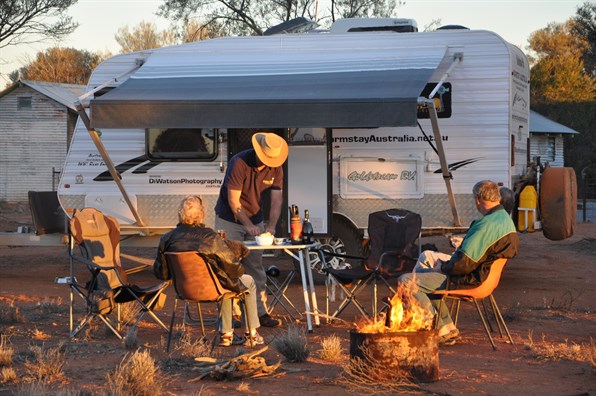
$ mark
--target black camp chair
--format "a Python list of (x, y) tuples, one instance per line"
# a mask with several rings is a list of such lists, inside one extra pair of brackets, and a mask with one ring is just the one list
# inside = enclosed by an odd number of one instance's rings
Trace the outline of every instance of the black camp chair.
[[(400, 274), (413, 270), (418, 254), (418, 246), (416, 242), (420, 239), (421, 219), (419, 214), (403, 209), (389, 209), (369, 214), (368, 226), (370, 254), (366, 257), (350, 256), (329, 252), (322, 249), (318, 250), (322, 271), (327, 275), (326, 280), (327, 314), (328, 318), (334, 318), (341, 314), (352, 302), (363, 316), (370, 317), (378, 313), (377, 302), (378, 283), (384, 284), (393, 295), (396, 289), (390, 285), (389, 279), (397, 278)], [(336, 285), (344, 292), (345, 296), (333, 314), (329, 315), (330, 288)], [(370, 314), (357, 299), (357, 295), (369, 285), (372, 286), (372, 311)], [(342, 269), (332, 268), (329, 262), (331, 257), (337, 257), (350, 261), (355, 261), (359, 265), (352, 265), (348, 268)]]

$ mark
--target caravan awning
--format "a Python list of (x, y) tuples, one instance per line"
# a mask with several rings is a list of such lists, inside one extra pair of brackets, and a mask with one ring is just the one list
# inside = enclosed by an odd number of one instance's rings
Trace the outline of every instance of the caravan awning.
[[(204, 52), (155, 52), (136, 73), (118, 87), (91, 101), (91, 127), (96, 128), (179, 128), (202, 127), (237, 128), (314, 127), (355, 127), (416, 126), (417, 99), (445, 55), (446, 48), (405, 49), (392, 51), (378, 46), (358, 50), (348, 45), (314, 51), (303, 45), (293, 51), (285, 35), (284, 47), (272, 46), (258, 47), (258, 40), (281, 40), (276, 36), (254, 38), (255, 48), (243, 37), (244, 48), (235, 50), (210, 44)], [(329, 40), (325, 37), (311, 37), (313, 47)]]

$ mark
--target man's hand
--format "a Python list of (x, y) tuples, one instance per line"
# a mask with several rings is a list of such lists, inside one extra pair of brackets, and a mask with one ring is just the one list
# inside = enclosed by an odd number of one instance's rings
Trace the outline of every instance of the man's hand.
[(257, 236), (261, 234), (261, 231), (259, 227), (253, 224), (249, 225), (244, 227), (246, 228), (248, 234), (253, 236)]

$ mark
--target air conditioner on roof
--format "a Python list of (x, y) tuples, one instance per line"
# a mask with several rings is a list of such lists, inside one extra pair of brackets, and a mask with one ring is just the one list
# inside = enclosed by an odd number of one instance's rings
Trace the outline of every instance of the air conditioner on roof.
[(418, 30), (416, 21), (412, 19), (400, 18), (347, 18), (335, 21), (330, 28), (330, 33), (364, 32), (369, 31), (392, 31), (401, 33), (402, 32), (417, 32)]

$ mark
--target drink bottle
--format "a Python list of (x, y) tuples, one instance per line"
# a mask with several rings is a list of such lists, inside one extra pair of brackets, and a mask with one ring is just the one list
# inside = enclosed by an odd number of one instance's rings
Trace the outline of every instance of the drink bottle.
[(314, 243), (314, 230), (309, 218), (309, 211), (305, 209), (304, 221), (303, 219), (302, 230), (302, 242), (305, 244), (309, 244)]

